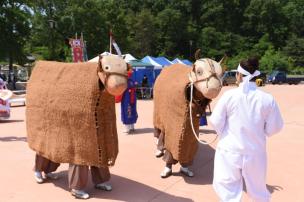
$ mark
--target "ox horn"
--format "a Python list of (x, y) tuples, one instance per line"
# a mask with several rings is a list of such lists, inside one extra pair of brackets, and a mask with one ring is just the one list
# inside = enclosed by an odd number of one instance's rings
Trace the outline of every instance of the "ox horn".
[(196, 60), (200, 59), (201, 55), (201, 49), (197, 49), (195, 53), (195, 60)]

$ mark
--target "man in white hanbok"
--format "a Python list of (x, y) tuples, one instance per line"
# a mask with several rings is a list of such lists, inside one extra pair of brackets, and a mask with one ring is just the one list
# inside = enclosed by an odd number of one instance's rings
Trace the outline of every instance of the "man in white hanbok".
[(242, 61), (238, 67), (237, 80), (239, 87), (225, 92), (216, 105), (210, 118), (210, 122), (219, 136), (219, 140), (215, 154), (213, 186), (217, 194), (222, 202), (240, 202), (243, 189), (243, 178), (245, 183), (247, 192), (250, 198), (256, 202), (263, 202), (270, 201), (270, 194), (266, 187), (267, 154), (266, 153), (266, 138), (280, 131), (283, 126), (283, 121), (278, 106), (273, 97), (273, 96), (258, 89), (254, 81), (256, 76), (260, 74), (258, 70), (258, 60), (254, 58)]

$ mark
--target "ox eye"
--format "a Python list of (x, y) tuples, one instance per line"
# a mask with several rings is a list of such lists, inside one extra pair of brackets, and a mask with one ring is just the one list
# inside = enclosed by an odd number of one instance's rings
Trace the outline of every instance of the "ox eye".
[(105, 71), (108, 71), (112, 68), (108, 65), (105, 65), (104, 68)]
[(199, 69), (198, 68), (197, 73), (198, 75), (202, 75), (203, 73), (203, 71)]

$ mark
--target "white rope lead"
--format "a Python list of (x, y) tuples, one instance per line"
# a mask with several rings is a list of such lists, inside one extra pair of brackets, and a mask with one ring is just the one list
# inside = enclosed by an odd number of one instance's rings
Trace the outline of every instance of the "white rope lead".
[(213, 143), (217, 140), (218, 135), (216, 135), (216, 137), (211, 142), (207, 142), (199, 139), (199, 135), (203, 134), (201, 133), (200, 133), (197, 135), (194, 128), (192, 116), (192, 108), (191, 104), (192, 106), (193, 94), (193, 87), (194, 83), (190, 75), (189, 74), (189, 78), (191, 82), (190, 83), (190, 100), (189, 104), (190, 112), (189, 119), (190, 117), (190, 122), (193, 133), (193, 134), (199, 143), (203, 144), (204, 145), (209, 145)]

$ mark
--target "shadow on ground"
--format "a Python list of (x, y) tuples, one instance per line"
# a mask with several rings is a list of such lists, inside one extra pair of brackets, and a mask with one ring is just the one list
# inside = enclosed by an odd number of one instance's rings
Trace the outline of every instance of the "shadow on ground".
[(266, 186), (268, 190), (271, 194), (276, 191), (282, 191), (283, 189), (283, 187), (276, 185), (270, 185), (266, 184)]
[(135, 130), (128, 135), (137, 135), (150, 133), (154, 133), (154, 130), (156, 129), (152, 128), (135, 128)]
[(199, 129), (199, 132), (205, 134), (216, 134), (216, 131), (215, 130), (207, 129)]
[(0, 118), (0, 123), (13, 123), (20, 122), (24, 122), (24, 120), (11, 120), (13, 119), (5, 120), (1, 120)]
[[(188, 198), (180, 197), (169, 194), (145, 184), (117, 175), (113, 174), (112, 173), (110, 182), (113, 187), (113, 190), (109, 192), (98, 190), (97, 191), (94, 187), (90, 179), (86, 189), (90, 195), (91, 198), (109, 199), (113, 200), (126, 201), (130, 201), (134, 202), (139, 201), (162, 201), (157, 198), (165, 199), (164, 198), (168, 201), (176, 201), (191, 202), (194, 201)], [(58, 173), (61, 178), (48, 183), (53, 183), (54, 185), (63, 189), (69, 192), (68, 183), (68, 176), (67, 171), (62, 171)]]
[(0, 137), (0, 141), (4, 142), (19, 141), (27, 142), (27, 138), (25, 137), (20, 137), (12, 136), (9, 136), (5, 137)]
[[(191, 178), (192, 177), (184, 177), (185, 182), (191, 184), (204, 185), (208, 184), (212, 184), (213, 178), (214, 159), (215, 151), (212, 147), (208, 145), (204, 145), (200, 144), (199, 147), (198, 151), (193, 162), (193, 165), (189, 168), (194, 171), (195, 176)], [(179, 173), (179, 175), (183, 175), (181, 174)]]

